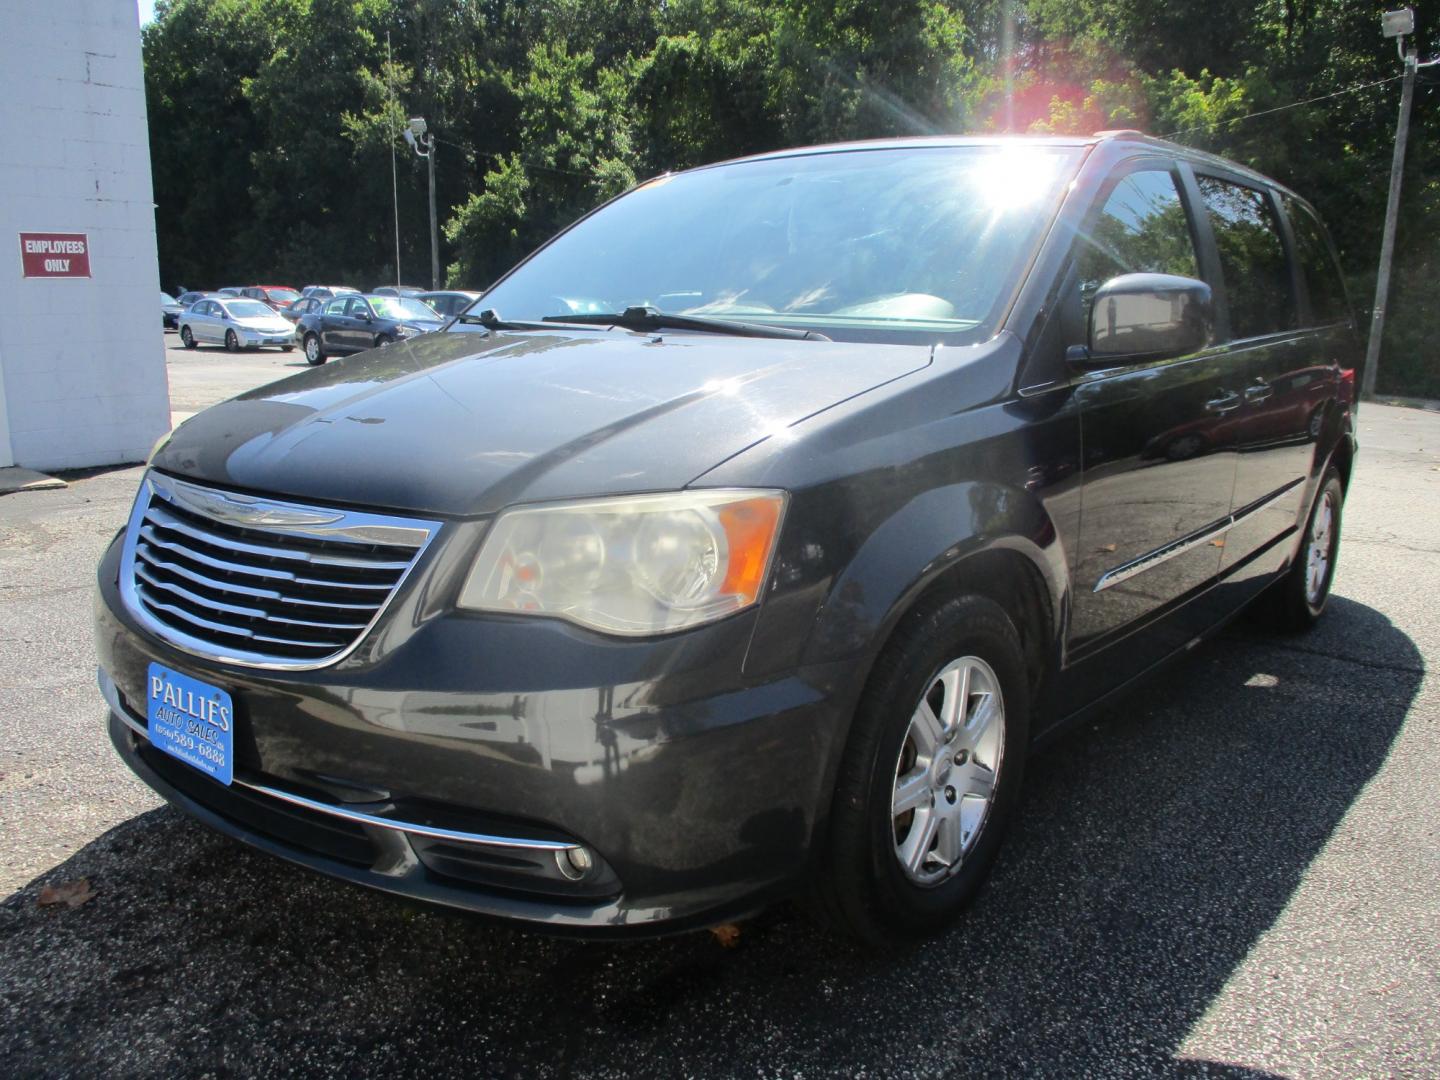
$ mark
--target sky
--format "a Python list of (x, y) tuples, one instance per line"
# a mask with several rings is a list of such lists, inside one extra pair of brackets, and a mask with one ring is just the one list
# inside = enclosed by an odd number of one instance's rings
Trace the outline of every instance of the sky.
[(142, 26), (154, 19), (154, 0), (137, 0), (139, 15), (139, 21)]

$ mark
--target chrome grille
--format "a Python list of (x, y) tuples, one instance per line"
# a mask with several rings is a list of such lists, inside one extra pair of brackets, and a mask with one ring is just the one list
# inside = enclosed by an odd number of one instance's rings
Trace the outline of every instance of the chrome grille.
[(438, 523), (296, 504), (217, 490), (151, 472), (144, 478), (126, 536), (121, 573), (122, 592), (131, 611), (160, 637), (189, 652), (232, 663), (263, 667), (312, 668), (335, 662), (352, 650), (379, 616), (439, 527)]

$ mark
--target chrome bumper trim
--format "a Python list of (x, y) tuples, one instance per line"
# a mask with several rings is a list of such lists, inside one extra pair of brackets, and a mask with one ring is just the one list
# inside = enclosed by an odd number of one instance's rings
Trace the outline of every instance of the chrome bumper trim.
[[(314, 800), (270, 786), (237, 777), (233, 781), (234, 785), (319, 813), (354, 823), (432, 839), (483, 846), (536, 851), (565, 852), (579, 849), (581, 844), (472, 833), (387, 818), (351, 807), (343, 807)], [(112, 679), (101, 667), (97, 672), (99, 687), (112, 713), (135, 734), (148, 740), (148, 727), (125, 706)]]

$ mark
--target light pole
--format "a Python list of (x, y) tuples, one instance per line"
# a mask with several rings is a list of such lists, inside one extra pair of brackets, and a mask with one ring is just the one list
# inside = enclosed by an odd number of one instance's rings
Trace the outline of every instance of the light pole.
[(411, 117), (403, 134), (407, 142), (418, 155), (427, 160), (428, 170), (429, 213), (431, 248), (432, 290), (438, 290), (440, 286), (438, 248), (438, 230), (436, 206), (435, 167), (435, 139), (433, 134), (427, 134), (427, 125), (424, 117)]
[(1434, 66), (1440, 59), (1419, 63), (1416, 47), (1405, 48), (1405, 38), (1415, 32), (1414, 11), (1407, 7), (1382, 14), (1382, 33), (1385, 38), (1396, 38), (1404, 69), (1400, 110), (1395, 138), (1389, 187), (1370, 332), (1361, 384), (1361, 400), (1373, 399), (1384, 327), (1397, 224), (1402, 179), (1415, 77), (1418, 68)]

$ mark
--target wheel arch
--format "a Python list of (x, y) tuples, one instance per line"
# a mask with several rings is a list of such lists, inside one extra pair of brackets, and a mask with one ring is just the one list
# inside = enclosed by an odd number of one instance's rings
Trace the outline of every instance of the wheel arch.
[(1068, 568), (1057, 530), (1043, 505), (1028, 492), (999, 485), (966, 482), (923, 492), (876, 529), (835, 581), (819, 611), (805, 654), (807, 664), (864, 656), (865, 677), (904, 619), (940, 597), (966, 591), (991, 598), (1016, 617), (1035, 688), (1057, 655), (1068, 604)]

